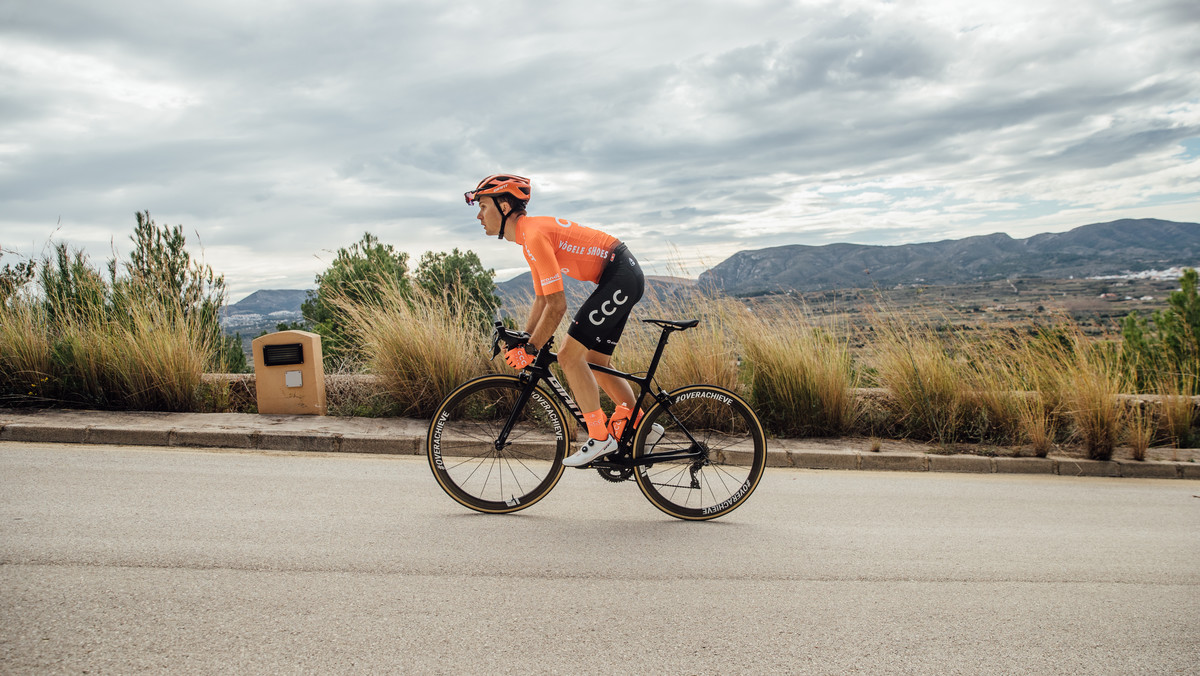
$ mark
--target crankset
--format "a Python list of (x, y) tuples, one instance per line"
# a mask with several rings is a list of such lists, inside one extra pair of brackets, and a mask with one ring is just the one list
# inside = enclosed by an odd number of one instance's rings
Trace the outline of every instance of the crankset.
[(631, 479), (633, 474), (633, 467), (595, 467), (596, 470), (603, 479), (610, 482), (617, 483)]
[(618, 451), (593, 464), (594, 468), (603, 479), (610, 482), (617, 483), (631, 479), (633, 474), (633, 467), (629, 465), (630, 455), (628, 451)]

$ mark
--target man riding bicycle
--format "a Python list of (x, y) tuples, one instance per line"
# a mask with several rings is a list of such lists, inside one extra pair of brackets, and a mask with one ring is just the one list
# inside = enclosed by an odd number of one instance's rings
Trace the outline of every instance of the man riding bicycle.
[[(532, 363), (538, 351), (552, 336), (567, 311), (562, 274), (599, 285), (577, 311), (557, 357), (586, 422), (589, 438), (577, 452), (562, 461), (566, 466), (579, 467), (618, 449), (617, 440), (630, 417), (634, 394), (627, 380), (590, 370), (588, 363), (608, 366), (633, 306), (640, 300), (644, 290), (644, 278), (639, 264), (623, 243), (604, 232), (559, 218), (527, 216), (526, 208), (532, 192), (529, 179), (509, 174), (499, 174), (485, 177), (474, 190), (465, 193), (467, 205), (479, 204), (478, 218), (488, 235), (519, 244), (532, 271), (535, 296), (525, 328), (530, 337), (527, 343), (506, 351), (507, 364), (520, 370)], [(617, 405), (610, 422), (601, 407), (599, 392), (601, 387)]]

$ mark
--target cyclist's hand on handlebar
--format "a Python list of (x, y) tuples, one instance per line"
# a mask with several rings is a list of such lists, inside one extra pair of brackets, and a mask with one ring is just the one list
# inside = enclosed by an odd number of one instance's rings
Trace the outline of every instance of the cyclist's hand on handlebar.
[(515, 369), (522, 369), (532, 364), (537, 355), (537, 349), (531, 347), (526, 343), (514, 348), (507, 350), (505, 354), (505, 359), (508, 364)]

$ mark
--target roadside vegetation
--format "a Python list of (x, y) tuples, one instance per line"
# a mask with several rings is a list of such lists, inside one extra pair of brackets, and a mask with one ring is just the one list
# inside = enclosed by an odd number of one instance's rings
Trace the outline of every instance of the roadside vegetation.
[[(1121, 445), (1140, 458), (1153, 446), (1189, 447), (1194, 443), (1200, 378), (1200, 305), (1196, 272), (1188, 269), (1164, 308), (1145, 316), (1133, 314), (1099, 338), (1064, 316), (1043, 315), (1038, 321), (969, 331), (933, 311), (926, 315), (892, 311), (883, 303), (863, 322), (842, 325), (785, 298), (745, 300), (696, 291), (658, 296), (650, 290), (633, 317), (700, 318), (699, 327), (673, 335), (657, 377), (666, 390), (697, 381), (737, 391), (754, 406), (771, 434), (782, 437), (862, 437), (919, 440), (952, 449), (961, 444), (1017, 447), (1040, 457), (1064, 446), (1082, 449), (1089, 458), (1106, 459)], [(222, 410), (232, 399), (201, 377), (206, 372), (237, 372), (241, 350), (221, 335), (217, 318), (224, 299), (224, 279), (188, 256), (180, 227), (157, 227), (147, 214), (138, 214), (129, 261), (109, 261), (104, 273), (62, 243), (40, 261), (10, 263), (0, 268), (0, 404), (172, 410)], [(468, 377), (507, 368), (484, 352), (500, 305), (492, 275), (472, 252), (427, 253), (410, 275), (407, 256), (370, 235), (340, 251), (304, 307), (305, 322), (288, 327), (321, 333), (333, 414), (427, 417), (444, 395)], [(660, 336), (654, 327), (633, 320), (615, 357), (616, 367), (634, 372), (647, 366)], [(509, 307), (509, 315), (523, 320), (527, 308)]]
[(94, 267), (86, 255), (60, 242), (39, 262), (26, 261), (1, 268), (0, 327), (0, 401), (9, 404), (179, 411), (204, 409), (207, 394), (201, 384), (203, 372), (237, 370), (244, 364), (244, 355), (220, 331), (218, 316), (225, 297), (224, 279), (208, 266), (191, 258), (181, 227), (157, 226), (148, 213), (138, 213), (132, 239), (134, 247), (128, 261), (109, 260), (104, 272)]

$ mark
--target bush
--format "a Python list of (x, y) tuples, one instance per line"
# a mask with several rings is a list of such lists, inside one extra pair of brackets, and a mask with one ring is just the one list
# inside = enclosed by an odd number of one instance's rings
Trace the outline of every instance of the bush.
[[(7, 304), (10, 298), (14, 297), (20, 292), (22, 288), (34, 278), (36, 270), (36, 263), (30, 260), (13, 263), (6, 263), (0, 270), (0, 305)], [(5, 254), (4, 250), (0, 246), (0, 258)]]
[(181, 228), (158, 228), (147, 213), (138, 213), (134, 237), (135, 248), (128, 263), (108, 262), (108, 278), (91, 265), (86, 255), (60, 242), (42, 262), (38, 275), (41, 297), (16, 296), (0, 307), (0, 396), (11, 403), (44, 405), (48, 403), (157, 410), (194, 410), (199, 404), (201, 373), (221, 366), (222, 343), (218, 317), (224, 298), (224, 281), (207, 266), (194, 262), (186, 251)]
[(1167, 308), (1151, 314), (1151, 321), (1132, 313), (1125, 318), (1122, 327), (1122, 360), (1133, 375), (1136, 388), (1143, 393), (1174, 384), (1181, 383), (1192, 386), (1187, 394), (1198, 394), (1196, 387), (1200, 382), (1200, 291), (1196, 269), (1186, 269), (1179, 281), (1181, 289), (1169, 295)]
[(310, 292), (302, 307), (304, 318), (321, 337), (327, 369), (340, 369), (342, 363), (357, 363), (368, 359), (360, 334), (344, 311), (346, 307), (364, 308), (372, 305), (383, 310), (394, 300), (393, 295), (403, 298), (419, 298), (423, 304), (433, 297), (439, 297), (449, 313), (467, 315), (482, 328), (490, 330), (492, 318), (500, 306), (499, 298), (495, 295), (494, 272), (483, 268), (478, 256), (470, 251), (428, 252), (421, 257), (414, 279), (410, 279), (407, 268), (408, 256), (366, 232), (362, 239), (348, 248), (339, 249), (334, 261), (327, 270), (316, 277), (317, 288)]
[(369, 305), (382, 306), (381, 289), (397, 287), (402, 295), (407, 295), (410, 284), (407, 274), (407, 253), (397, 251), (390, 245), (381, 243), (378, 238), (368, 232), (362, 239), (349, 247), (339, 249), (333, 262), (327, 270), (316, 277), (317, 288), (309, 293), (301, 308), (304, 318), (312, 325), (312, 330), (322, 336), (322, 349), (326, 365), (335, 367), (343, 359), (354, 360), (358, 346), (354, 341), (355, 334), (341, 310), (344, 302), (359, 307)]

